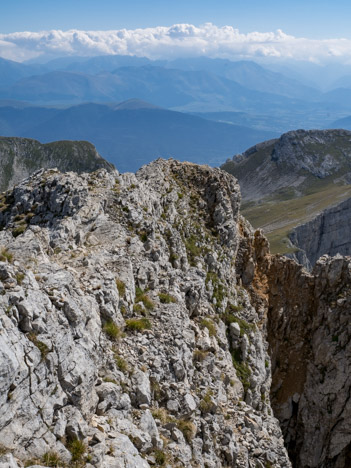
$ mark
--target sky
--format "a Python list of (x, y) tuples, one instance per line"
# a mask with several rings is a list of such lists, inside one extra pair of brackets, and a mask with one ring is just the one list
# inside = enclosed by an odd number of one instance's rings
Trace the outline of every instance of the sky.
[(165, 58), (168, 53), (173, 56), (206, 55), (227, 58), (246, 58), (265, 57), (290, 58), (315, 62), (329, 60), (351, 62), (351, 2), (343, 0), (293, 0), (123, 0), (12, 0), (1, 4), (0, 29), (0, 57), (19, 61), (41, 57), (51, 57), (67, 55), (94, 55), (116, 53), (142, 55), (152, 58)]
[(131, 29), (160, 26), (169, 26), (179, 23), (187, 23), (198, 25), (210, 22), (219, 26), (230, 25), (244, 33), (255, 31), (266, 32), (281, 29), (287, 34), (297, 36), (318, 39), (343, 37), (351, 39), (350, 19), (351, 15), (351, 2), (343, 0), (266, 0), (98, 0), (13, 0), (1, 2), (0, 33), (24, 31), (37, 31), (55, 29), (67, 30), (72, 29), (88, 30)]

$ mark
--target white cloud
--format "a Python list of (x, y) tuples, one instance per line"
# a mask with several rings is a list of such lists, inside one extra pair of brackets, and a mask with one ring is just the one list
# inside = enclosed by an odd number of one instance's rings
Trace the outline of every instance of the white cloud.
[(57, 30), (38, 32), (19, 32), (8, 34), (0, 34), (0, 56), (10, 59), (19, 61), (40, 56), (50, 57), (70, 55), (92, 56), (96, 55), (115, 54), (145, 56), (152, 59), (167, 58), (202, 55), (231, 59), (267, 57), (312, 61), (318, 63), (333, 59), (351, 63), (351, 40), (343, 39), (332, 39), (318, 40), (299, 38), (286, 34), (280, 30), (273, 32), (254, 32), (243, 34), (231, 26), (217, 27), (209, 22), (199, 27), (188, 24), (179, 24), (168, 27), (160, 27), (130, 30), (125, 29), (112, 31), (83, 31), (75, 30), (63, 31)]

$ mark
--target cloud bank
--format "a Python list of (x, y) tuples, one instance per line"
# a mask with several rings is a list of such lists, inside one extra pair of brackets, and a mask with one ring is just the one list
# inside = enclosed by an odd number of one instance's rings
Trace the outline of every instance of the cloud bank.
[(168, 27), (160, 27), (130, 30), (125, 29), (110, 31), (87, 31), (73, 30), (65, 31), (57, 30), (38, 32), (19, 32), (7, 34), (0, 34), (0, 56), (4, 58), (19, 61), (42, 56), (51, 58), (69, 55), (91, 56), (112, 54), (144, 56), (153, 59), (172, 58), (205, 55), (212, 57), (235, 59), (256, 59), (265, 57), (300, 60), (304, 60), (320, 63), (332, 60), (341, 60), (345, 63), (351, 63), (351, 40), (345, 39), (332, 39), (318, 40), (299, 38), (286, 34), (280, 30), (273, 32), (254, 32), (243, 34), (231, 26), (218, 27), (210, 23), (198, 27), (188, 24), (179, 24)]

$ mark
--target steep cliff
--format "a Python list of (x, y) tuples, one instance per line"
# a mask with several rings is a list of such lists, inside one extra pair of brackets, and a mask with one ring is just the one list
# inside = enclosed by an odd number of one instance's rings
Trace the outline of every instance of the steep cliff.
[(0, 191), (4, 191), (41, 168), (57, 168), (63, 172), (70, 170), (80, 173), (85, 172), (91, 172), (100, 168), (104, 168), (111, 172), (115, 167), (102, 158), (91, 143), (83, 141), (60, 141), (46, 144), (42, 144), (35, 140), (23, 138), (11, 137), (0, 137)]
[(350, 396), (351, 389), (350, 372), (351, 356), (349, 314), (351, 303), (351, 258), (339, 256), (332, 258), (325, 256), (320, 258), (313, 271), (309, 273), (293, 261), (284, 257), (267, 255), (266, 240), (257, 232), (254, 238), (243, 240), (239, 251), (245, 252), (243, 265), (255, 265), (244, 284), (256, 308), (264, 309), (267, 320), (267, 338), (272, 369), (271, 402), (275, 415), (279, 420), (292, 464), (295, 468), (345, 468), (351, 465)]
[(322, 255), (327, 254), (333, 256), (337, 254), (346, 255), (351, 255), (351, 198), (337, 205), (325, 210), (309, 222), (300, 225), (295, 228), (289, 233), (289, 237), (293, 245), (298, 249), (295, 254), (298, 261), (310, 268), (311, 268)]
[[(4, 463), (34, 465), (67, 464), (103, 467), (191, 466), (196, 467), (251, 466), (260, 467), (290, 467), (279, 425), (272, 412), (269, 395), (271, 381), (270, 364), (266, 341), (264, 309), (255, 309), (237, 274), (236, 261), (241, 237), (252, 235), (250, 228), (239, 216), (240, 193), (235, 178), (217, 169), (159, 160), (133, 174), (108, 174), (104, 169), (89, 175), (63, 174), (53, 170), (39, 173), (2, 195), (0, 221), (0, 321), (1, 325), (0, 368), (0, 438)], [(249, 264), (243, 271), (243, 279), (252, 272)]]

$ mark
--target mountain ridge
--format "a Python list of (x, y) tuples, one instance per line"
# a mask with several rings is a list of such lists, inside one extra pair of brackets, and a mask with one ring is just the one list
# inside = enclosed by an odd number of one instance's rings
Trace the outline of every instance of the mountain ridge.
[(351, 257), (321, 258), (311, 274), (291, 259), (270, 254), (267, 240), (239, 214), (240, 194), (238, 183), (230, 174), (215, 168), (158, 159), (134, 174), (108, 173), (104, 168), (89, 174), (64, 173), (53, 170), (38, 172), (1, 196), (0, 221), (0, 352), (0, 430), (1, 446), (0, 462), (12, 466), (88, 464), (94, 467), (130, 466), (137, 468), (166, 465), (184, 467), (255, 466), (285, 468), (317, 468), (346, 466), (351, 454), (349, 354), (351, 346), (347, 324), (350, 306)]
[(102, 158), (91, 143), (84, 141), (59, 141), (43, 144), (36, 140), (14, 137), (0, 137), (0, 191), (4, 191), (31, 175), (34, 171), (51, 168), (59, 168), (62, 172), (67, 171), (74, 170), (78, 173), (95, 171), (100, 168), (104, 168), (110, 171), (115, 169), (113, 165)]
[(240, 182), (244, 202), (243, 211), (254, 226), (264, 228), (272, 244), (273, 252), (288, 253), (294, 251), (287, 236), (292, 228), (315, 217), (321, 211), (350, 197), (351, 167), (351, 132), (344, 130), (298, 130), (284, 134), (279, 138), (256, 145), (225, 163), (221, 167), (236, 176)]

